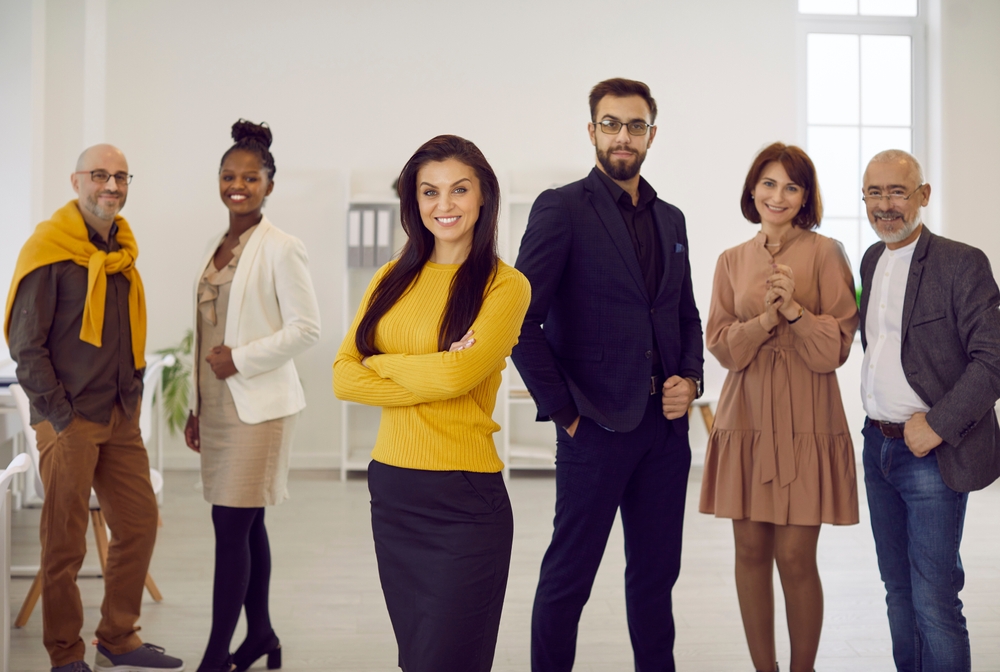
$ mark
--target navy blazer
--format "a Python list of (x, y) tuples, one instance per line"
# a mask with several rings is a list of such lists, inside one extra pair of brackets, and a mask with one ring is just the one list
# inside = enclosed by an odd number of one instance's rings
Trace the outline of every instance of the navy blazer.
[[(944, 441), (935, 451), (943, 480), (954, 491), (967, 492), (984, 488), (1000, 477), (1000, 432), (995, 407), (1000, 391), (1000, 294), (986, 255), (978, 249), (934, 234), (924, 225), (913, 255), (904, 296), (902, 323), (901, 361), (906, 378), (912, 388), (929, 407), (927, 422)], [(860, 311), (862, 345), (867, 348), (866, 320), (871, 283), (877, 263), (886, 246), (880, 241), (868, 249), (861, 263), (862, 293)]]
[[(648, 403), (654, 338), (659, 350), (665, 375), (703, 376), (703, 340), (701, 323), (693, 296), (685, 222), (680, 210), (658, 198), (651, 204), (664, 255), (664, 272), (657, 296), (649, 298), (634, 247), (618, 207), (595, 169), (583, 180), (542, 193), (534, 202), (515, 265), (530, 281), (533, 296), (512, 358), (538, 407), (538, 420), (548, 420), (550, 415), (574, 403), (580, 414), (613, 431), (631, 431), (639, 425)], [(687, 432), (687, 415), (673, 422), (676, 432)]]

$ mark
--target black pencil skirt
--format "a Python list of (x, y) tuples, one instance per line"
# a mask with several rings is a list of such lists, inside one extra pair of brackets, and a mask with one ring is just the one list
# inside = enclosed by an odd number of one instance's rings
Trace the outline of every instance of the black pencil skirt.
[(400, 468), (371, 461), (368, 472), (374, 542), (381, 584), (399, 649), (399, 666), (405, 672), (488, 672), (492, 667), (509, 570), (513, 531), (512, 511), (502, 475), (457, 471), (431, 471)]

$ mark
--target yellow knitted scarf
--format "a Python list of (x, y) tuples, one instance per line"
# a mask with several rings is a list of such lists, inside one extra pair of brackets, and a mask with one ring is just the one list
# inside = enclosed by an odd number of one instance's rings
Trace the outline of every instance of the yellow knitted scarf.
[(114, 217), (118, 230), (116, 238), (122, 249), (109, 253), (102, 252), (91, 242), (76, 200), (72, 200), (55, 213), (50, 220), (40, 223), (20, 251), (6, 303), (4, 333), (9, 343), (9, 327), (12, 308), (20, 281), (35, 269), (68, 260), (88, 269), (88, 290), (83, 313), (80, 340), (101, 348), (108, 274), (121, 273), (130, 283), (128, 301), (134, 363), (136, 369), (145, 368), (146, 315), (143, 285), (135, 263), (138, 253), (138, 248), (129, 224), (121, 215)]

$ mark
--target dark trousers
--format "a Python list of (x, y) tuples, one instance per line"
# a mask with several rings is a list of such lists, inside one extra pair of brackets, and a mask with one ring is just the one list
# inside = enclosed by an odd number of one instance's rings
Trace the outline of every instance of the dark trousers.
[(609, 432), (588, 418), (582, 418), (572, 439), (563, 429), (558, 430), (556, 468), (556, 504), (553, 538), (543, 560), (532, 615), (531, 659), (533, 672), (567, 672), (573, 668), (579, 619), (590, 592), (617, 512), (620, 507), (625, 540), (626, 568), (626, 608), (637, 672), (665, 672), (674, 670), (673, 651), (674, 634), (671, 593), (679, 573), (686, 488), (691, 458), (687, 435), (677, 435), (662, 414), (660, 397), (653, 395), (639, 427), (628, 433)]
[(368, 470), (374, 542), (380, 580), (399, 649), (399, 666), (406, 672), (488, 672), (492, 667), (509, 570), (513, 531), (512, 511), (502, 475), (456, 471), (440, 472), (399, 468), (372, 461)]

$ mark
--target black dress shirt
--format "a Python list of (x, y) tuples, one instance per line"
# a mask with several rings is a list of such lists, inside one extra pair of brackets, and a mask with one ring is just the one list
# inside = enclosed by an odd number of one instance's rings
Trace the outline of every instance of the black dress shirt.
[[(664, 273), (664, 261), (662, 245), (655, 223), (652, 206), (657, 196), (656, 191), (640, 176), (638, 191), (638, 201), (634, 206), (631, 195), (623, 189), (602, 171), (598, 170), (597, 173), (615, 201), (629, 232), (643, 276), (648, 297), (651, 303), (656, 298)], [(662, 364), (658, 347), (654, 338), (652, 353), (653, 375), (663, 375)]]
[[(100, 424), (108, 424), (115, 402), (120, 403), (128, 416), (137, 411), (142, 391), (142, 371), (134, 368), (128, 300), (130, 282), (120, 273), (108, 274), (101, 348), (96, 347), (79, 339), (88, 283), (88, 269), (71, 261), (62, 261), (36, 269), (20, 281), (12, 308), (9, 333), (9, 347), (12, 359), (17, 362), (17, 378), (31, 402), (31, 424), (48, 420), (58, 433), (67, 427), (75, 415)], [(107, 243), (88, 223), (87, 230), (91, 242), (106, 253), (121, 249), (116, 239), (118, 225), (113, 225)]]

